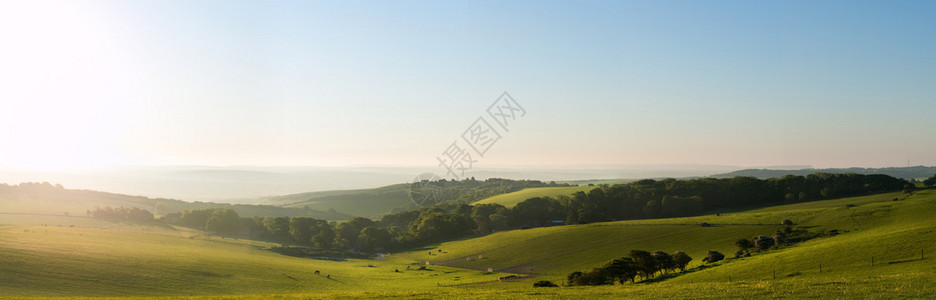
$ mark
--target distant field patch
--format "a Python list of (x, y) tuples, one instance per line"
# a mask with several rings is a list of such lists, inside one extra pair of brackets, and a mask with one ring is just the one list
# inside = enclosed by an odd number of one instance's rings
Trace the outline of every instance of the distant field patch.
[(574, 186), (570, 187), (552, 187), (528, 188), (518, 191), (510, 193), (493, 196), (473, 203), (472, 205), (492, 203), (500, 204), (510, 208), (523, 201), (531, 198), (542, 197), (549, 197), (568, 196), (580, 191), (588, 193), (587, 192), (595, 188), (595, 186)]

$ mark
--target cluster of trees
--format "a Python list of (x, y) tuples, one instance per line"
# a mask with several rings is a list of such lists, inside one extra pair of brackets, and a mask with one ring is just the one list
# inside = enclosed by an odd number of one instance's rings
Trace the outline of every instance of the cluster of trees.
[(113, 220), (136, 222), (150, 222), (154, 221), (154, 216), (151, 212), (135, 207), (128, 208), (126, 207), (117, 207), (119, 208), (106, 207), (102, 208), (97, 206), (94, 210), (87, 210), (87, 215), (94, 218)]
[(928, 178), (923, 181), (923, 184), (928, 187), (932, 187), (932, 186), (936, 185), (936, 175), (934, 175)]
[(627, 281), (634, 282), (636, 277), (640, 277), (646, 279), (654, 277), (658, 273), (665, 275), (669, 271), (673, 271), (677, 270), (684, 271), (688, 263), (693, 260), (689, 255), (682, 251), (678, 251), (672, 254), (661, 251), (650, 252), (642, 250), (632, 250), (628, 256), (613, 260), (601, 267), (585, 272), (574, 272), (568, 275), (567, 280), (567, 285), (601, 285), (612, 284), (616, 281), (622, 284)]
[(780, 222), (785, 227), (781, 230), (775, 231), (773, 235), (769, 236), (763, 235), (759, 235), (751, 239), (738, 239), (735, 243), (739, 250), (735, 253), (735, 257), (746, 257), (751, 255), (749, 251), (754, 251), (759, 252), (774, 249), (792, 243), (810, 238), (804, 235), (806, 233), (801, 231), (798, 233), (792, 230), (793, 223), (790, 219), (785, 219)]
[(228, 233), (229, 234), (240, 232), (246, 225), (245, 219), (240, 218), (237, 212), (230, 208), (207, 208), (205, 209), (187, 210), (182, 212), (179, 217), (178, 224), (180, 225), (222, 234)]
[(762, 180), (751, 177), (738, 177), (727, 179), (704, 178), (688, 180), (665, 179), (661, 180), (643, 180), (624, 185), (602, 186), (587, 193), (583, 192), (553, 200), (565, 207), (565, 219), (567, 223), (575, 223), (645, 218), (678, 217), (691, 215), (714, 209), (760, 205), (788, 201), (807, 201), (897, 191), (913, 186), (907, 181), (884, 175), (833, 174), (818, 173), (806, 176), (787, 176), (780, 178)]

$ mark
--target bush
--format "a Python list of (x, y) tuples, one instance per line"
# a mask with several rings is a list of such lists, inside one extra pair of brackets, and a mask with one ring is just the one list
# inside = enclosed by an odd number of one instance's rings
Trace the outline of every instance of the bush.
[(613, 283), (612, 279), (600, 269), (595, 269), (588, 272), (574, 272), (570, 274), (567, 278), (569, 285), (576, 285), (580, 286), (591, 285), (602, 285), (609, 284)]
[(534, 287), (557, 287), (559, 286), (550, 281), (549, 281), (541, 280), (543, 281), (538, 281), (533, 284)]
[(762, 235), (758, 235), (753, 241), (757, 250), (759, 251), (763, 251), (768, 250), (776, 244), (776, 240), (774, 238)]
[(785, 226), (793, 226), (794, 224), (791, 220), (787, 219), (785, 219), (781, 221), (781, 224)]
[(721, 253), (717, 251), (711, 250), (707, 252), (707, 256), (701, 260), (706, 263), (712, 263), (723, 260), (726, 257)]

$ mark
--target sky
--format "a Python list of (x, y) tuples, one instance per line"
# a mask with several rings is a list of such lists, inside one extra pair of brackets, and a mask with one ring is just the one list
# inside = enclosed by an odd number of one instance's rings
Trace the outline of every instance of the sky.
[(473, 167), (510, 166), (711, 165), (752, 166), (805, 165), (824, 167), (936, 165), (936, 139), (931, 135), (936, 98), (936, 7), (933, 1), (171, 1), (0, 1), (0, 167), (40, 170), (128, 165), (289, 166), (435, 166), (453, 143), (464, 143), (462, 136), (480, 117), (494, 123), (487, 110), (506, 91), (523, 110), (501, 134), (482, 156), (476, 153)]

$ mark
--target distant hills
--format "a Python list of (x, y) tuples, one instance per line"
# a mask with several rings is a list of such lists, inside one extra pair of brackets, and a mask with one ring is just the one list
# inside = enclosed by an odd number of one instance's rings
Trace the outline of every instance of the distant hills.
[(788, 175), (804, 176), (815, 173), (836, 173), (875, 174), (883, 174), (898, 178), (909, 179), (921, 179), (930, 177), (936, 174), (936, 167), (926, 166), (914, 166), (910, 167), (865, 168), (834, 168), (818, 169), (810, 168), (794, 170), (758, 169), (748, 169), (713, 175), (709, 176), (715, 178), (730, 178), (740, 176), (755, 177), (760, 179), (775, 178), (779, 178)]
[(142, 197), (95, 191), (66, 189), (60, 185), (53, 185), (49, 183), (23, 183), (16, 185), (0, 184), (0, 213), (37, 214), (84, 216), (88, 210), (93, 210), (97, 207), (135, 207), (149, 211), (158, 216), (179, 212), (185, 210), (208, 208), (230, 208), (236, 210), (241, 217), (266, 216), (304, 216), (328, 220), (347, 220), (350, 215), (331, 210), (320, 210), (304, 207), (282, 207), (267, 205), (256, 205), (234, 204), (202, 202), (189, 202), (171, 199)]

